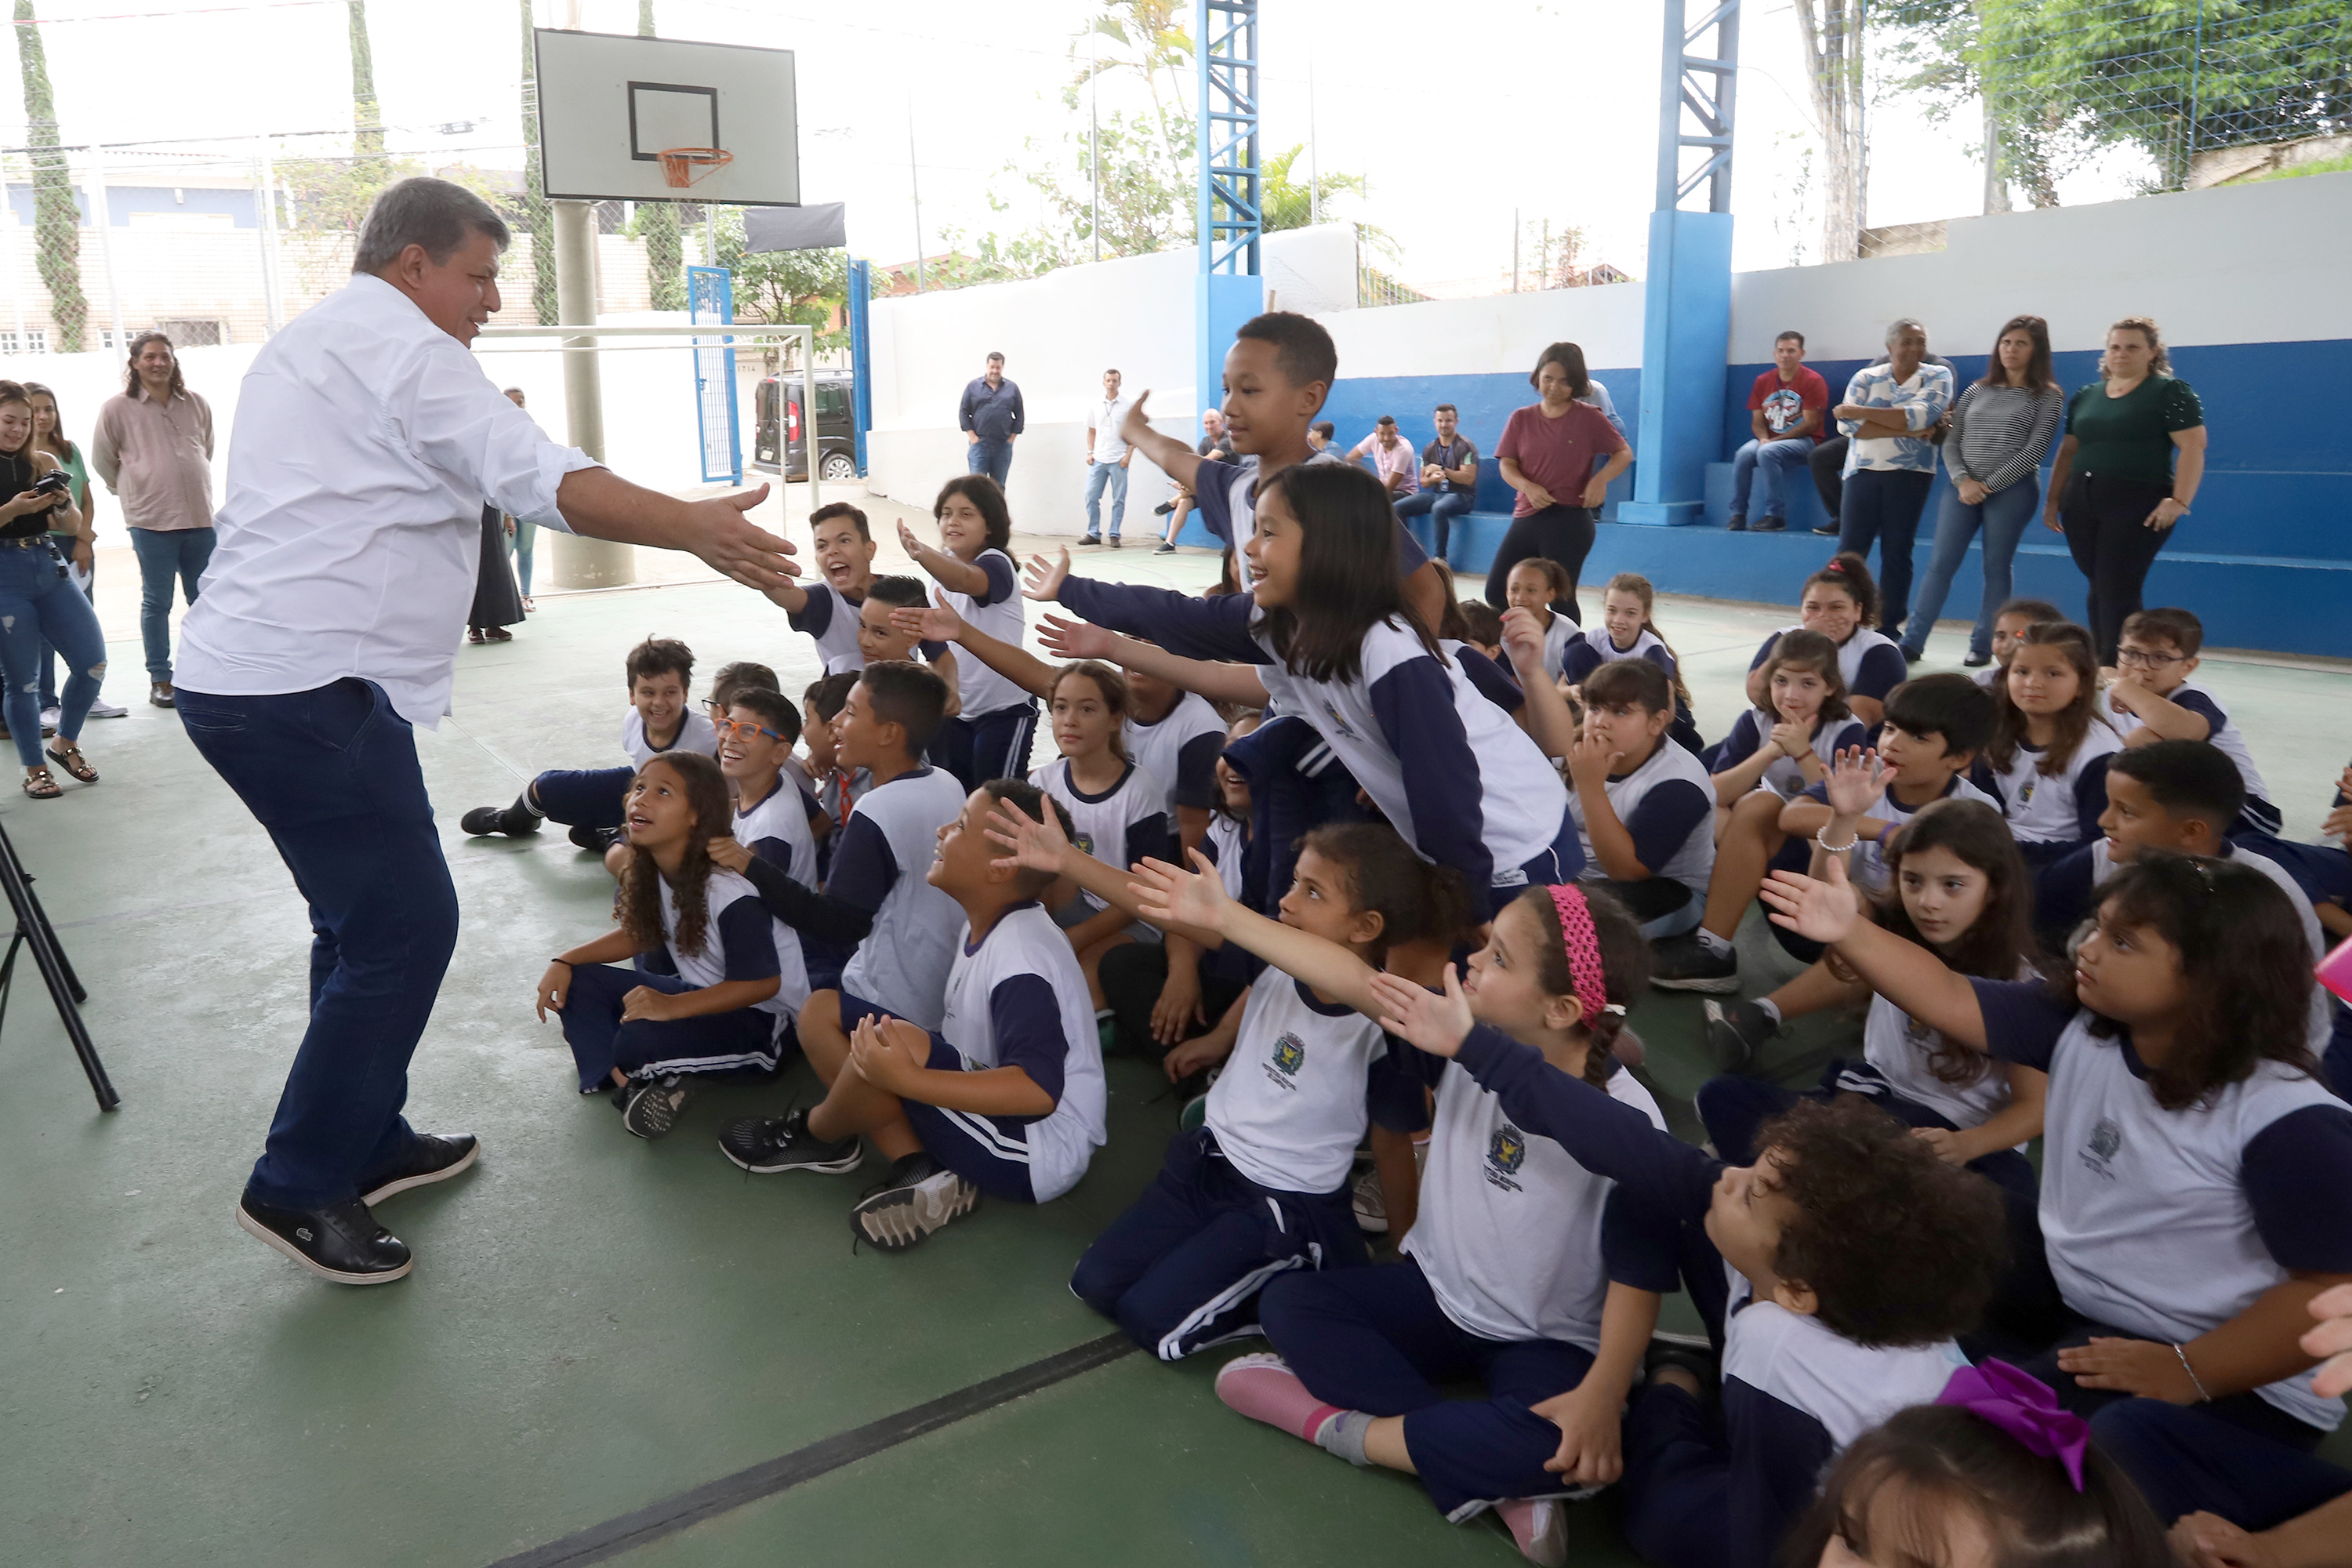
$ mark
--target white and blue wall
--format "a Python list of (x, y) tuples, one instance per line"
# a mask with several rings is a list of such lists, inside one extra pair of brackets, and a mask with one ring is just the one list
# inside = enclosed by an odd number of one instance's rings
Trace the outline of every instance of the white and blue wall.
[[(1807, 486), (1783, 535), (1724, 532), (1728, 456), (1747, 437), (1746, 392), (1784, 328), (1806, 332), (1810, 361), (1836, 390), (1877, 352), (1888, 320), (1916, 315), (1965, 382), (1977, 376), (2002, 321), (2023, 311), (2050, 321), (2061, 381), (2071, 390), (2089, 382), (2106, 324), (2125, 314), (2152, 315), (2165, 330), (2176, 372), (2199, 390), (2210, 434), (2207, 476), (2195, 508), (2150, 573), (2148, 601), (2195, 608), (2213, 646), (2352, 657), (2352, 416), (2333, 374), (2352, 357), (2352, 174), (2339, 174), (1952, 221), (1944, 252), (1735, 275), (1723, 418), (1704, 522), (1693, 528), (1635, 527), (1613, 521), (1632, 479), (1619, 480), (1583, 579), (1590, 585), (1622, 569), (1644, 573), (1664, 592), (1786, 604), (1828, 550), (1809, 530), (1821, 515)], [(955, 401), (988, 348), (1003, 348), (1028, 399), (1032, 436), (1016, 449), (1011, 498), (1022, 527), (1076, 532), (1084, 473), (1083, 411), (1105, 364), (1119, 364), (1131, 389), (1152, 386), (1154, 424), (1175, 433), (1194, 427), (1190, 310), (1192, 253), (1186, 251), (1077, 268), (1029, 282), (876, 302), (874, 483), (887, 493), (922, 497), (962, 463)], [(1343, 227), (1269, 236), (1266, 267), (1273, 307), (1309, 310), (1333, 331), (1341, 370), (1326, 411), (1349, 444), (1391, 413), (1420, 441), (1434, 403), (1457, 404), (1465, 433), (1489, 455), (1510, 409), (1533, 399), (1526, 376), (1546, 342), (1574, 340), (1638, 437), (1644, 288), (1640, 283), (1365, 310), (1352, 308), (1352, 246)], [(2060, 537), (2034, 527), (2019, 554), (2015, 587), (2081, 613), (2084, 587)], [(1489, 462), (1461, 560), (1475, 566), (1499, 538), (1509, 497)], [(1945, 611), (1969, 616), (1981, 590), (1973, 552)], [(1945, 484), (1939, 476), (1916, 546), (1923, 573)], [(1139, 481), (1130, 496), (1130, 529), (1165, 488)]]

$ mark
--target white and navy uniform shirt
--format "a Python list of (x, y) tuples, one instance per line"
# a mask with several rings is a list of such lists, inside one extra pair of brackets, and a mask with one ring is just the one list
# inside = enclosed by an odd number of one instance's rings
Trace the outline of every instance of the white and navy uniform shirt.
[(843, 971), (842, 988), (930, 1030), (940, 1027), (943, 989), (953, 960), (961, 906), (925, 879), (937, 852), (938, 830), (961, 816), (967, 797), (960, 783), (942, 770), (925, 766), (871, 790), (856, 802), (835, 850), (826, 889), (829, 896), (873, 911), (871, 927)]
[[(1636, 857), (1654, 877), (1673, 879), (1704, 898), (1715, 861), (1714, 819), (1715, 794), (1705, 764), (1685, 748), (1661, 735), (1654, 744), (1651, 755), (1625, 774), (1610, 777), (1603, 785), (1606, 797), (1633, 840)], [(1605, 878), (1594, 853), (1580, 794), (1569, 797), (1583, 853), (1587, 879)]]
[[(1882, 848), (1893, 833), (1924, 807), (1906, 806), (1897, 797), (1894, 787), (1884, 790), (1863, 815), (1864, 819), (1886, 824), (1876, 840), (1862, 837), (1849, 856), (1848, 877), (1854, 885), (1874, 891), (1886, 887), (1889, 874)], [(1956, 773), (1937, 799), (1973, 800), (2000, 810), (2000, 802)], [(1805, 788), (1801, 798), (1827, 805), (1827, 781)]]
[[(1638, 1214), (1617, 1203), (1616, 1184), (1583, 1166), (1552, 1138), (1539, 1108), (1524, 1101), (1509, 1103), (1457, 1059), (1443, 1063), (1416, 1053), (1419, 1067), (1438, 1069), (1435, 1110), (1417, 1219), (1402, 1247), (1420, 1263), (1441, 1309), (1459, 1328), (1491, 1342), (1552, 1340), (1596, 1350), (1606, 1289), (1612, 1279), (1648, 1289), (1674, 1289), (1674, 1227), (1643, 1231), (1632, 1223)], [(1618, 1068), (1608, 1080), (1608, 1097), (1633, 1109), (1663, 1132), (1664, 1122), (1654, 1100), (1630, 1073)], [(1472, 1030), (1515, 1046), (1485, 1025)]]
[(1248, 994), (1234, 1051), (1209, 1093), (1205, 1119), (1227, 1161), (1244, 1177), (1262, 1188), (1313, 1195), (1335, 1193), (1345, 1185), (1368, 1124), (1367, 1079), (1374, 1065), (1388, 1056), (1388, 1038), (1375, 1023), (1346, 1005), (1319, 1003), (1307, 984), (1276, 969), (1267, 968)]
[[(2253, 762), (2244, 735), (2209, 689), (2193, 680), (2187, 680), (2161, 696), (2177, 706), (2196, 713), (2210, 725), (2206, 741), (2228, 755), (2240, 772), (2246, 794), (2239, 821), (2255, 831), (2276, 836), (2283, 826), (2283, 814), (2269, 797), (2267, 786)], [(2098, 711), (2126, 742), (2143, 724), (2138, 717), (2116, 702), (2113, 687), (2101, 695)]]
[(2001, 1063), (1977, 1057), (1983, 1071), (1969, 1083), (1952, 1083), (1936, 1076), (1929, 1059), (1945, 1045), (1938, 1031), (1913, 1018), (1884, 995), (1873, 995), (1864, 1026), (1864, 1060), (1895, 1094), (1934, 1111), (1961, 1131), (1980, 1126), (2008, 1107), (2011, 1100), (2011, 1082)]
[[(1779, 717), (1752, 708), (1743, 710), (1724, 740), (1717, 759), (1716, 771), (1723, 772), (1747, 760), (1770, 742), (1770, 732)], [(1811, 749), (1825, 771), (1833, 768), (1837, 751), (1864, 746), (1866, 729), (1857, 720), (1817, 718), (1811, 740)], [(1807, 791), (1808, 786), (1798, 760), (1781, 755), (1765, 768), (1757, 786), (1790, 802)]]
[[(1494, 889), (1524, 885), (1529, 863), (1561, 847), (1569, 794), (1540, 748), (1470, 679), (1463, 660), (1433, 656), (1415, 634), (1391, 621), (1373, 626), (1363, 638), (1359, 672), (1350, 679), (1316, 680), (1288, 671), (1255, 630), (1255, 604), (1244, 594), (1202, 600), (1167, 591), (1072, 578), (1063, 585), (1062, 603), (1097, 626), (1138, 632), (1180, 656), (1253, 663), (1280, 711), (1310, 723), (1385, 817), (1425, 858), (1456, 868), (1470, 884), (1479, 919), (1487, 911)], [(1558, 875), (1570, 876), (1578, 868), (1562, 864)]]
[(1054, 1110), (1040, 1118), (997, 1117), (933, 1108), (1000, 1160), (1025, 1163), (1034, 1201), (1048, 1202), (1074, 1187), (1106, 1137), (1107, 1097), (1097, 1028), (1086, 980), (1069, 943), (1042, 908), (1032, 901), (1005, 910), (976, 946), (971, 943), (968, 921), (951, 929), (954, 961), (947, 980), (940, 1033), (968, 1071), (1017, 1066), (1055, 1101)]
[[(2238, 1315), (2294, 1271), (2352, 1273), (2352, 1110), (2319, 1082), (2277, 1061), (2260, 1059), (2248, 1078), (2220, 1088), (2184, 1110), (2159, 1106), (2126, 1033), (2103, 1039), (2091, 1032), (2097, 1016), (2056, 1002), (2042, 984), (1972, 981), (1993, 1055), (2050, 1072), (2039, 1214), (2049, 1263), (2066, 1306), (2084, 1318), (2167, 1344), (2196, 1339)], [(2317, 1396), (2308, 1370), (2253, 1390), (2265, 1402), (2313, 1428), (2333, 1431), (2344, 1419), (2343, 1401)]]
[[(1195, 473), (1193, 507), (1202, 526), (1229, 548), (1238, 552), (1254, 526), (1255, 491), (1260, 469), (1259, 458), (1254, 453), (1230, 460), (1205, 457)], [(1401, 520), (1395, 526), (1399, 576), (1409, 577), (1425, 564), (1430, 558)], [(1326, 454), (1308, 461), (1348, 462), (1335, 448), (1326, 448)]]
[(640, 768), (665, 750), (688, 751), (715, 757), (719, 746), (713, 721), (700, 710), (688, 710), (674, 742), (667, 748), (651, 745), (643, 717), (633, 705), (625, 711), (621, 732), (622, 746), (635, 767)]
[[(753, 1009), (772, 1016), (777, 1032), (795, 1016), (809, 993), (796, 935), (770, 914), (750, 879), (730, 871), (713, 868), (705, 885), (706, 920), (702, 951), (689, 955), (679, 949), (675, 937), (677, 915), (675, 894), (666, 879), (660, 880), (659, 896), (666, 950), (679, 979), (693, 988), (703, 989), (726, 982), (778, 978), (779, 989), (774, 996), (753, 1005)], [(694, 1061), (691, 1069), (710, 1069), (733, 1064), (733, 1058)], [(671, 1064), (665, 1070), (686, 1070), (681, 1065)]]
[(808, 973), (815, 969), (835, 973), (841, 960), (838, 951), (811, 952), (782, 904), (790, 893), (778, 886), (780, 879), (813, 893), (819, 885), (818, 852), (808, 816), (809, 802), (793, 781), (791, 770), (781, 770), (766, 795), (748, 811), (739, 805), (734, 815), (732, 836), (755, 857), (745, 873), (770, 910), (780, 921), (778, 942), (790, 945), (790, 954), (781, 953), (787, 972), (796, 963), (802, 968), (801, 1002), (815, 985)]
[(2097, 822), (2106, 806), (2105, 760), (2123, 746), (2114, 729), (2095, 718), (2071, 758), (2056, 774), (2042, 773), (2042, 750), (2021, 740), (2008, 768), (1996, 768), (1989, 755), (1979, 762), (1979, 780), (1998, 798), (2014, 837), (2022, 844), (2083, 844), (2103, 837)]
[(1214, 708), (1197, 693), (1187, 691), (1167, 714), (1155, 723), (1144, 724), (1130, 717), (1123, 722), (1125, 752), (1137, 765), (1160, 782), (1165, 789), (1164, 805), (1173, 840), (1179, 808), (1209, 809), (1220, 799), (1214, 766), (1223, 749), (1226, 725)]
[[(1126, 763), (1117, 782), (1107, 791), (1090, 795), (1081, 790), (1071, 776), (1069, 759), (1062, 758), (1032, 772), (1028, 781), (1069, 811), (1073, 826), (1072, 843), (1083, 852), (1122, 873), (1145, 858), (1166, 858), (1172, 835), (1164, 805), (1165, 791), (1156, 778), (1132, 762)], [(1093, 892), (1079, 889), (1078, 903), (1084, 910), (1081, 920), (1100, 912), (1108, 905)], [(1136, 920), (1125, 929), (1139, 941), (1160, 941), (1159, 930)]]
[[(1024, 634), (1024, 603), (1018, 591), (1017, 574), (1011, 557), (1003, 549), (990, 548), (971, 563), (987, 577), (983, 594), (977, 595), (950, 591), (944, 595), (949, 605), (968, 623), (982, 633), (1017, 647), (1022, 646)], [(1033, 695), (978, 659), (958, 661), (961, 717), (968, 721), (1007, 708), (1032, 705)]]
[[(1570, 649), (1587, 637), (1583, 627), (1570, 617), (1557, 611), (1550, 611), (1546, 627), (1542, 661), (1546, 673), (1556, 681), (1562, 676)], [(1607, 632), (1603, 627), (1600, 634), (1605, 640)]]
[[(1227, 897), (1245, 905), (1246, 861), (1250, 847), (1250, 825), (1221, 809), (1213, 814), (1200, 847), (1214, 865)], [(1251, 982), (1263, 967), (1262, 963), (1237, 943), (1228, 943), (1200, 954), (1200, 973), (1244, 984)]]
[[(826, 675), (862, 671), (866, 662), (857, 639), (864, 596), (851, 598), (822, 582), (804, 585), (805, 601), (800, 613), (788, 612), (788, 624), (814, 642)], [(925, 640), (916, 646), (926, 661), (936, 663), (947, 647), (945, 643)]]
[[(1907, 678), (1907, 667), (1897, 643), (1875, 631), (1857, 628), (1838, 649), (1840, 671), (1850, 696), (1884, 701), (1887, 694)], [(1766, 639), (1750, 663), (1750, 670), (1759, 668), (1769, 658), (1783, 634), (1803, 628), (1794, 625), (1779, 628)]]
[[(2036, 878), (2036, 924), (2044, 932), (2073, 931), (2095, 912), (2095, 892), (2116, 869), (2110, 842), (2103, 837), (2042, 868)], [(2290, 871), (2275, 861), (2225, 839), (2219, 858), (2242, 864), (2262, 873), (2282, 890), (2297, 913), (2315, 966), (2326, 957), (2330, 946), (2309, 897)], [(2334, 1034), (2334, 1005), (2325, 988), (2315, 986), (2312, 1002), (2310, 1047), (2315, 1056), (2325, 1057)]]
[[(1583, 630), (1569, 641), (1563, 652), (1561, 669), (1554, 671), (1556, 676), (1563, 672), (1571, 683), (1580, 684), (1601, 665), (1619, 658), (1642, 658), (1656, 665), (1673, 678), (1677, 671), (1675, 658), (1659, 637), (1646, 628), (1639, 632), (1632, 647), (1618, 649), (1605, 624)], [(1549, 663), (1549, 641), (1548, 637), (1547, 658)]]

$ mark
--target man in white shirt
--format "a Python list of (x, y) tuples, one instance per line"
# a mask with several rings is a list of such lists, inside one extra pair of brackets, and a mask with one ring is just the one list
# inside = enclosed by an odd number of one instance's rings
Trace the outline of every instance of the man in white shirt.
[(1100, 499), (1107, 484), (1113, 497), (1108, 542), (1115, 550), (1119, 544), (1132, 447), (1119, 436), (1119, 426), (1133, 401), (1120, 397), (1121, 372), (1112, 368), (1103, 374), (1104, 396), (1089, 407), (1087, 427), (1088, 474), (1086, 489), (1087, 531), (1082, 542), (1096, 545), (1104, 542), (1100, 526)]
[(478, 1152), (475, 1139), (419, 1136), (402, 1120), (406, 1072), (457, 939), (458, 911), (418, 763), (412, 725), (436, 726), (447, 709), (456, 652), (474, 589), (483, 502), (547, 528), (688, 552), (762, 591), (789, 581), (793, 548), (742, 516), (767, 490), (689, 503), (625, 482), (577, 450), (556, 446), (488, 379), (466, 346), (500, 302), (497, 271), (509, 232), (488, 204), (457, 184), (422, 176), (391, 185), (370, 210), (348, 286), (297, 319), (260, 351), (244, 382), (205, 590), (184, 619), (176, 697), (189, 739), (267, 828), (310, 907), (311, 1018), (236, 1217), (241, 1227), (323, 1278), (352, 1284), (387, 1283), (410, 1272), (410, 1250), (374, 1221), (368, 1205), (468, 1169)]

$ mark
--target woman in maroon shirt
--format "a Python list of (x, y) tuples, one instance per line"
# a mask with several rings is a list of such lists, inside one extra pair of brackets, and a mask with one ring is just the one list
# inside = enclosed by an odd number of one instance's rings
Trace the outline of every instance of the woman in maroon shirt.
[[(1510, 415), (1496, 451), (1503, 478), (1517, 491), (1512, 523), (1493, 561), (1484, 595), (1489, 604), (1502, 607), (1510, 568), (1525, 558), (1541, 554), (1559, 563), (1569, 574), (1570, 595), (1555, 608), (1581, 624), (1574, 590), (1595, 535), (1594, 511), (1602, 504), (1608, 482), (1630, 466), (1632, 451), (1601, 410), (1582, 401), (1590, 386), (1582, 350), (1574, 342), (1556, 342), (1544, 349), (1529, 382), (1541, 393), (1541, 402), (1517, 409)], [(1609, 453), (1608, 463), (1595, 473), (1594, 459)]]

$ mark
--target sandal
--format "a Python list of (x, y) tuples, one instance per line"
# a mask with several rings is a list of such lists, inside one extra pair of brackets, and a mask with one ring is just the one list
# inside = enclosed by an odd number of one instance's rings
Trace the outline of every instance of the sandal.
[(469, 644), (479, 645), (483, 643), (484, 637), (482, 629), (478, 626), (467, 626), (467, 639)]
[(35, 766), (27, 770), (22, 782), (22, 787), (26, 796), (36, 799), (53, 799), (60, 797), (64, 793), (45, 766)]
[(63, 748), (52, 747), (46, 749), (47, 756), (54, 762), (64, 767), (72, 776), (84, 784), (93, 784), (99, 782), (100, 774), (93, 765), (89, 763), (77, 744), (69, 743)]

